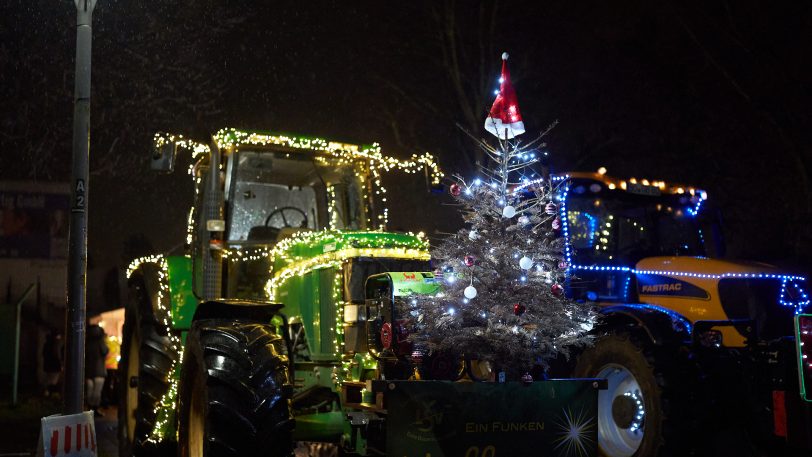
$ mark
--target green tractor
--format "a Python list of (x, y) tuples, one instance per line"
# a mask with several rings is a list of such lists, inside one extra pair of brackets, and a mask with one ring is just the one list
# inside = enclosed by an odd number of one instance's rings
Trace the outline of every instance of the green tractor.
[[(362, 146), (264, 132), (221, 129), (207, 146), (178, 136), (156, 135), (152, 161), (153, 169), (171, 172), (178, 147), (192, 150), (194, 162), (189, 171), (195, 184), (195, 200), (188, 218), (187, 255), (171, 256), (158, 255), (134, 260), (127, 272), (129, 292), (120, 365), (119, 436), (121, 456), (174, 454), (177, 448), (182, 456), (291, 456), (294, 443), (306, 443), (311, 456), (338, 452), (367, 455), (383, 452), (376, 428), (383, 427), (374, 412), (382, 410), (381, 393), (372, 393), (372, 379), (408, 379), (415, 371), (403, 364), (404, 336), (392, 322), (387, 305), (396, 294), (432, 293), (438, 289), (430, 272), (428, 244), (421, 234), (385, 233), (387, 193), (380, 179), (391, 169), (424, 176), (428, 185), (438, 185), (442, 175), (429, 153), (403, 161), (382, 155), (378, 145)], [(442, 361), (434, 361), (438, 373), (450, 370)], [(376, 302), (365, 300), (370, 296), (381, 298)]]

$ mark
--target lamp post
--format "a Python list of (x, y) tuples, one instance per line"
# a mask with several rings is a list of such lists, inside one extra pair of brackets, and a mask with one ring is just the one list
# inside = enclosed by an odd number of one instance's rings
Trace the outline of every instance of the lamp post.
[(75, 76), (72, 185), (68, 275), (65, 389), (64, 414), (74, 414), (82, 412), (84, 408), (84, 363), (86, 307), (87, 235), (87, 222), (88, 184), (90, 96), (91, 76), (92, 13), (97, 0), (74, 0), (77, 11), (77, 20)]

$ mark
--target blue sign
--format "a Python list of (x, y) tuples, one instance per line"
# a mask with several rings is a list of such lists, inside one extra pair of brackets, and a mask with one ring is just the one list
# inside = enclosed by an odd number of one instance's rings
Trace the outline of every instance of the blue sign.
[(69, 212), (69, 193), (60, 193), (5, 191), (0, 191), (0, 258), (49, 259), (61, 259), (67, 257)]

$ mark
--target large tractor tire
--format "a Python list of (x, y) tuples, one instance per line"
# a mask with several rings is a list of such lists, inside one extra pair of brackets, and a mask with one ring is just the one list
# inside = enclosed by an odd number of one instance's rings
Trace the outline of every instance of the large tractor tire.
[(658, 455), (664, 440), (665, 421), (662, 400), (664, 376), (655, 363), (654, 356), (646, 346), (631, 335), (623, 333), (606, 335), (580, 355), (574, 371), (575, 377), (604, 378), (608, 379), (608, 389), (598, 392), (598, 438), (601, 455), (608, 457), (653, 457)]
[(123, 340), (119, 365), (119, 398), (118, 405), (119, 425), (118, 429), (119, 441), (119, 455), (123, 457), (162, 454), (170, 454), (167, 443), (151, 443), (147, 441), (153, 430), (156, 418), (156, 406), (169, 387), (172, 374), (172, 368), (179, 356), (172, 346), (166, 327), (155, 314), (143, 277), (136, 275), (130, 281), (129, 299), (125, 312), (125, 321), (123, 331)]
[(181, 374), (179, 413), (179, 450), (182, 457), (262, 456), (273, 457), (290, 457), (293, 452), (292, 432), (293, 422), (289, 397), (288, 359), (285, 353), (285, 343), (267, 324), (220, 319), (206, 319), (194, 323), (188, 336)]

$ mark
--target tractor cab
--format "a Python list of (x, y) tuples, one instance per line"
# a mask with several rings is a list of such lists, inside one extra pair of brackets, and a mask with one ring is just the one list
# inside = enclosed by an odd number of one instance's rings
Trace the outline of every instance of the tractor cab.
[[(698, 217), (707, 196), (703, 190), (656, 181), (630, 179), (626, 180), (617, 179), (598, 173), (570, 173), (566, 177), (568, 183), (561, 209), (563, 230), (568, 242), (565, 254), (567, 263), (579, 279), (571, 284), (571, 294), (577, 298), (603, 302), (628, 302), (636, 299), (633, 269), (641, 260), (658, 257), (705, 257), (709, 252), (720, 251), (718, 231)], [(708, 246), (712, 240), (718, 241), (716, 245)]]
[(252, 245), (259, 244), (273, 244), (297, 232), (330, 229), (364, 229), (368, 225), (366, 215), (369, 210), (362, 200), (361, 195), (367, 176), (357, 173), (350, 164), (328, 166), (328, 163), (314, 161), (312, 156), (248, 148), (244, 150), (235, 150), (227, 156), (225, 187), (226, 210), (226, 244)]
[(772, 266), (753, 262), (737, 262), (720, 259), (724, 251), (719, 224), (713, 218), (701, 214), (708, 198), (705, 190), (659, 181), (613, 178), (600, 173), (572, 173), (555, 178), (567, 182), (560, 211), (563, 233), (567, 238), (565, 257), (573, 278), (570, 282), (569, 293), (573, 298), (591, 301), (603, 306), (655, 306), (679, 316), (679, 326), (687, 331), (701, 321), (727, 322), (717, 333), (721, 345), (742, 346), (748, 338), (775, 338), (792, 333), (793, 315), (803, 312), (808, 305), (805, 278), (784, 273)]
[(330, 229), (339, 230), (370, 230), (374, 224), (371, 218), (380, 203), (371, 198), (368, 191), (373, 185), (370, 165), (364, 156), (378, 151), (377, 145), (366, 146), (279, 135), (237, 131), (232, 129), (219, 132), (217, 138), (221, 146), (224, 189), (224, 245), (240, 247), (274, 244), (298, 232)]
[(606, 265), (633, 264), (643, 258), (657, 256), (706, 256), (703, 236), (695, 218), (705, 198), (705, 193), (694, 189), (672, 194), (662, 192), (658, 186), (626, 183), (625, 189), (605, 182), (573, 177), (567, 196), (567, 217), (572, 253), (579, 263), (589, 264), (598, 263)]
[[(442, 175), (432, 156), (427, 153), (402, 160), (382, 154), (379, 144), (359, 145), (316, 138), (223, 128), (213, 136), (211, 147), (172, 135), (156, 136), (152, 168), (171, 172), (177, 147), (191, 149), (196, 160), (190, 171), (196, 182), (196, 199), (189, 221), (187, 237), (195, 263), (195, 285), (198, 296), (264, 300), (270, 299), (267, 284), (280, 268), (278, 256), (285, 256), (286, 247), (279, 244), (284, 240), (324, 231), (343, 232), (384, 231), (387, 223), (387, 191), (381, 180), (390, 170), (423, 175), (427, 187), (438, 186)], [(203, 271), (216, 272), (204, 277)], [(220, 263), (217, 252), (225, 262)], [(222, 265), (222, 274), (216, 271)]]

